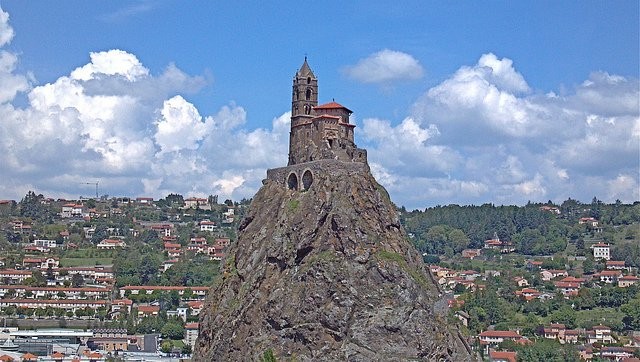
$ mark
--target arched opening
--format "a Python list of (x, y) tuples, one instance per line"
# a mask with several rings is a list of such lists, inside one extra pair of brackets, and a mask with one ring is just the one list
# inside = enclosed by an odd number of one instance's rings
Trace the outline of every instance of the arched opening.
[(306, 93), (306, 100), (310, 100), (311, 99), (312, 91), (310, 88), (307, 88)]
[(303, 190), (305, 190), (305, 191), (309, 189), (313, 182), (313, 176), (310, 170), (306, 170), (303, 174), (302, 178)]
[(295, 173), (291, 173), (288, 177), (287, 181), (287, 185), (290, 190), (297, 190), (298, 188), (298, 179)]
[(311, 77), (308, 77), (307, 80), (307, 84), (310, 84), (311, 82)]

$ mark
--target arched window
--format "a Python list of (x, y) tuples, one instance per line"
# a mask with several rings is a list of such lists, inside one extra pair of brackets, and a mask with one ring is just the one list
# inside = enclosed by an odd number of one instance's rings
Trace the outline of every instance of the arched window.
[(307, 88), (306, 93), (306, 100), (310, 100), (311, 99), (312, 91), (310, 88)]
[(311, 77), (308, 77), (307, 80), (307, 84), (310, 84), (311, 82)]
[(305, 190), (305, 191), (309, 189), (313, 182), (313, 176), (310, 170), (306, 170), (303, 175), (302, 178), (302, 182), (303, 190)]
[(297, 190), (298, 188), (298, 179), (295, 173), (291, 173), (288, 177), (287, 181), (287, 185), (290, 190)]
[(309, 115), (311, 110), (311, 107), (309, 105), (305, 105), (304, 108), (304, 113), (307, 115)]

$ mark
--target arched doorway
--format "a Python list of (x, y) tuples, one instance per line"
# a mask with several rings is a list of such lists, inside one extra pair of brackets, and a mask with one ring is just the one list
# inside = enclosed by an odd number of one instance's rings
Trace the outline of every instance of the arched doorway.
[(295, 173), (292, 173), (288, 176), (287, 181), (287, 185), (290, 190), (298, 190), (298, 179)]
[(303, 190), (305, 190), (305, 191), (309, 189), (313, 182), (313, 176), (311, 171), (310, 170), (306, 170), (303, 174), (302, 179)]

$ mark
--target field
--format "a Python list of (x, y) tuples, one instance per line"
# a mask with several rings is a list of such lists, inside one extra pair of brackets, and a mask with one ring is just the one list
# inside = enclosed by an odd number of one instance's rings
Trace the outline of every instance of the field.
[(100, 265), (109, 265), (109, 266), (113, 264), (113, 258), (107, 257), (91, 257), (89, 258), (62, 258), (60, 261), (61, 267), (79, 267), (84, 266), (88, 267)]

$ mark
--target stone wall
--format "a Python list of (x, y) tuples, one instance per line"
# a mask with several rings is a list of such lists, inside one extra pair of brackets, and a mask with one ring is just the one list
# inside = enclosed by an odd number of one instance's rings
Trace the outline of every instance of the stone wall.
[(282, 187), (297, 191), (303, 191), (312, 186), (313, 180), (319, 172), (338, 175), (346, 177), (352, 173), (369, 172), (369, 167), (366, 161), (366, 150), (358, 149), (357, 150), (364, 152), (364, 162), (345, 162), (337, 160), (327, 159), (297, 164), (289, 166), (271, 169), (267, 169), (267, 178), (263, 180), (263, 184), (273, 182), (282, 186)]

